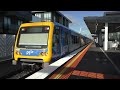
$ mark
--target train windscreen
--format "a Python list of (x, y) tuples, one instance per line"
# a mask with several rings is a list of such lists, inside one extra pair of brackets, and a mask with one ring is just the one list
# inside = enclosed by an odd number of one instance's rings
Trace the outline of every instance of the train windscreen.
[(33, 49), (31, 48), (35, 49), (34, 48), (36, 49), (47, 48), (48, 38), (49, 31), (50, 27), (48, 26), (36, 26), (32, 27), (22, 27), (20, 30), (19, 39), (18, 43), (18, 47), (23, 48), (28, 48)]

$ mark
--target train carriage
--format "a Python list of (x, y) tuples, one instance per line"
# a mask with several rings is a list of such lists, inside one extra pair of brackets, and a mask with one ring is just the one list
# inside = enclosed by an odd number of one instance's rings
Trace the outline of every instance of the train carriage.
[(13, 64), (17, 64), (18, 60), (19, 62), (30, 63), (42, 63), (44, 68), (45, 67), (50, 63), (57, 60), (58, 59), (64, 56), (78, 48), (82, 46), (83, 46), (84, 39), (82, 39), (83, 36), (78, 33), (77, 33), (66, 27), (58, 23), (52, 22), (35, 22), (33, 23), (29, 23), (21, 24), (21, 25), (19, 29), (17, 34), (16, 39), (14, 50), (14, 57)]

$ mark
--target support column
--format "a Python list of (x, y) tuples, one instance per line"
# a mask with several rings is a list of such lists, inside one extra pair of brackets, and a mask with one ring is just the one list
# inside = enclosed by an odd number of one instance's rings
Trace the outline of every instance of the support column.
[(107, 51), (108, 49), (108, 23), (105, 23), (105, 32), (104, 45), (104, 50)]
[(102, 46), (102, 42), (103, 44), (102, 39), (102, 35), (101, 30), (98, 35), (98, 41), (100, 46)]

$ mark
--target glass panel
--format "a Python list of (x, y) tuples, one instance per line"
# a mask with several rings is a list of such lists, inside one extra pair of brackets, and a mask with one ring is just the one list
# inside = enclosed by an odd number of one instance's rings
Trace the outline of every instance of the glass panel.
[(54, 51), (58, 54), (60, 53), (60, 32), (59, 27), (55, 27), (53, 37), (53, 47)]
[(21, 34), (20, 37), (19, 45), (47, 45), (48, 33), (42, 33), (38, 34)]
[(7, 25), (7, 17), (4, 17), (4, 25)]
[(51, 21), (51, 13), (44, 13), (44, 21)]
[(50, 27), (48, 26), (36, 26), (32, 27), (22, 27), (20, 30), (19, 39), (18, 43), (18, 47), (29, 48), (47, 48), (48, 39), (48, 35)]

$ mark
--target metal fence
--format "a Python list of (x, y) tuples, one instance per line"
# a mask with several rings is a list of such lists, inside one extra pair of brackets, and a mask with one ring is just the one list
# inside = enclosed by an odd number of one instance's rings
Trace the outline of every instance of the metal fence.
[(13, 50), (15, 39), (15, 35), (4, 34), (0, 34), (0, 62), (3, 61), (11, 59), (13, 59)]

